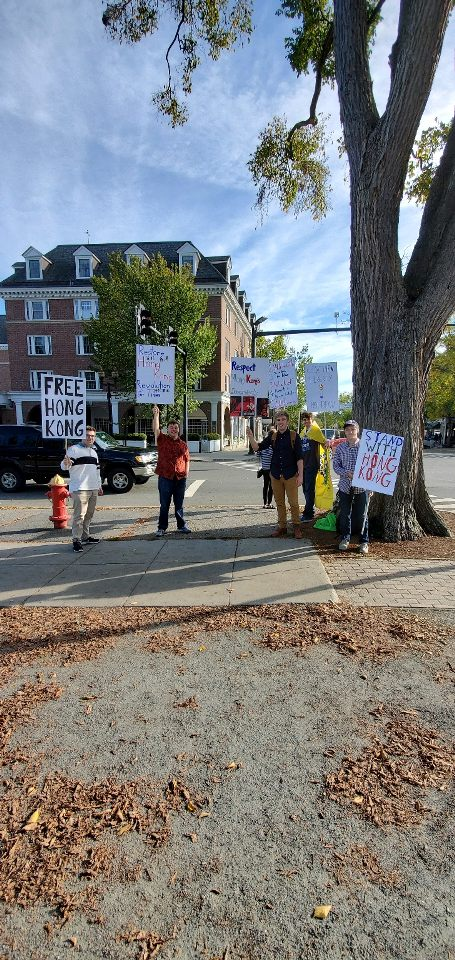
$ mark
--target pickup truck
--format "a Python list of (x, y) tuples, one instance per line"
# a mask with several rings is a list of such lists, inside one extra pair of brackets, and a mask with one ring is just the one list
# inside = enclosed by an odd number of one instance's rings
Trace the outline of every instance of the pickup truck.
[[(43, 438), (40, 427), (29, 425), (0, 425), (0, 490), (11, 493), (23, 490), (27, 480), (31, 479), (37, 483), (45, 484), (57, 473), (68, 476), (60, 467), (65, 451), (65, 440)], [(156, 454), (150, 448), (142, 449), (125, 447), (103, 431), (97, 431), (95, 444), (100, 462), (102, 482), (106, 482), (112, 493), (127, 493), (135, 483), (144, 484), (153, 473)]]

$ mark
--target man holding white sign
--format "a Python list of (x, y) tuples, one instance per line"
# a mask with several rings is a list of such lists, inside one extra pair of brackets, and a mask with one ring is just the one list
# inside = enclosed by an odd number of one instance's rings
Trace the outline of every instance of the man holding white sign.
[(98, 538), (90, 536), (90, 524), (96, 508), (97, 497), (103, 493), (100, 476), (100, 466), (97, 452), (94, 446), (96, 435), (94, 428), (87, 426), (85, 440), (69, 447), (61, 464), (62, 470), (69, 470), (70, 476), (69, 491), (73, 501), (73, 519), (72, 528), (73, 548), (74, 552), (81, 552), (84, 546), (100, 542)]
[(359, 543), (359, 552), (365, 556), (368, 552), (368, 515), (369, 495), (367, 491), (361, 488), (353, 486), (353, 479), (359, 452), (359, 424), (353, 420), (347, 420), (344, 425), (346, 441), (338, 445), (335, 451), (333, 459), (333, 469), (339, 476), (339, 491), (340, 509), (339, 530), (342, 539), (339, 544), (339, 550), (346, 552), (349, 548), (351, 533), (351, 525), (360, 530)]

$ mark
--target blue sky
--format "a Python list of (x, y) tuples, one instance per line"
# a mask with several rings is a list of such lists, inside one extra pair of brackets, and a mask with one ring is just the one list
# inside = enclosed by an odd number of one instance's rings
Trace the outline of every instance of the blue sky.
[[(0, 277), (11, 274), (11, 265), (31, 244), (44, 252), (61, 243), (90, 242), (190, 240), (206, 255), (229, 254), (255, 313), (269, 317), (269, 330), (333, 326), (335, 311), (345, 320), (349, 317), (349, 199), (345, 168), (337, 159), (336, 139), (340, 134), (336, 94), (326, 90), (321, 99), (321, 111), (332, 116), (328, 127), (333, 133), (331, 210), (325, 220), (316, 224), (307, 215), (296, 219), (273, 208), (261, 227), (255, 207), (255, 194), (246, 165), (259, 133), (274, 114), (286, 114), (290, 124), (307, 115), (312, 81), (294, 76), (285, 59), (283, 41), (293, 24), (274, 15), (279, 0), (257, 0), (253, 41), (214, 63), (207, 60), (196, 74), (188, 125), (173, 132), (156, 113), (150, 96), (165, 80), (163, 53), (173, 31), (129, 47), (110, 42), (101, 24), (102, 0), (20, 0), (2, 0), (0, 19), (0, 110), (3, 146), (0, 168), (1, 214)], [(294, 336), (289, 341), (298, 348), (306, 342), (315, 362), (338, 361), (340, 390), (350, 389), (352, 363), (349, 333)], [(449, 121), (453, 110), (453, 56), (455, 29), (452, 21), (423, 125), (430, 125), (435, 116)], [(387, 57), (394, 39), (398, 0), (387, 0), (373, 53), (373, 78), (379, 109), (384, 106), (388, 89)], [(420, 211), (409, 203), (402, 208), (400, 240), (402, 254), (408, 257), (420, 225)]]

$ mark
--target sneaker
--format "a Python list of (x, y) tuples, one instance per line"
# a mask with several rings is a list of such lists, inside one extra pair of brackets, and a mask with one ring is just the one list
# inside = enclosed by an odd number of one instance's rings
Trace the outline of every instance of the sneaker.
[(278, 527), (275, 531), (272, 532), (271, 537), (282, 537), (287, 536), (287, 529)]
[(83, 550), (83, 545), (81, 541), (79, 540), (74, 540), (73, 543), (73, 551), (78, 552), (84, 551)]
[(100, 539), (95, 537), (90, 536), (82, 539), (82, 544), (85, 545), (92, 544), (96, 544), (100, 542)]
[(158, 529), (156, 532), (155, 536), (158, 537), (162, 537), (165, 535), (165, 531), (162, 529)]
[(187, 534), (191, 533), (191, 531), (189, 527), (185, 524), (184, 526), (179, 529), (178, 530), (179, 533)]
[(301, 527), (295, 527), (294, 530), (294, 538), (298, 539), (302, 539), (303, 536), (302, 531), (300, 528)]
[(360, 554), (364, 555), (368, 554), (369, 548), (369, 547), (368, 543), (364, 542), (360, 544), (358, 549)]
[(350, 542), (349, 538), (345, 537), (340, 541), (338, 549), (341, 551), (347, 551), (349, 547)]
[(300, 519), (302, 523), (311, 523), (313, 522), (315, 518), (313, 517), (306, 516), (303, 514)]

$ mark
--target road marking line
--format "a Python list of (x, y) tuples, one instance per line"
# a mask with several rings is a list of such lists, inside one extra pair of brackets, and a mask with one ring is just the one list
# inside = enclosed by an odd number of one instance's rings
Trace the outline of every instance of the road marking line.
[(191, 483), (186, 489), (185, 494), (185, 498), (192, 497), (203, 483), (206, 482), (204, 478), (203, 480), (198, 480)]

